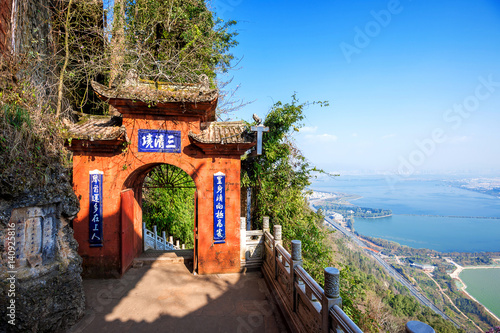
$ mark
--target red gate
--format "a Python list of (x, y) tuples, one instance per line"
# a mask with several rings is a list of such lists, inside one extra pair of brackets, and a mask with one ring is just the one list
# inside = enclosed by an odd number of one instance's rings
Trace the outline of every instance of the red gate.
[(134, 246), (134, 205), (135, 203), (134, 192), (132, 189), (128, 189), (121, 192), (121, 274), (123, 275), (130, 266), (131, 265), (136, 253), (136, 250)]

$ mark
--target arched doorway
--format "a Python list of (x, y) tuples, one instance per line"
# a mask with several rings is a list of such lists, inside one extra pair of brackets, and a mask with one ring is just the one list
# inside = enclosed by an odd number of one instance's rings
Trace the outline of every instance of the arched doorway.
[(185, 249), (190, 251), (194, 258), (196, 217), (196, 186), (192, 178), (184, 171), (180, 168), (170, 164), (162, 164), (157, 166), (148, 173), (145, 178), (142, 187), (142, 220), (144, 227), (161, 237), (164, 246), (156, 246), (157, 242), (151, 242), (152, 239), (143, 234), (144, 251), (150, 249), (167, 251), (167, 249), (175, 248), (177, 250)]
[[(134, 259), (140, 255), (143, 251), (150, 250), (149, 252), (160, 250), (177, 250), (186, 249), (190, 250), (189, 258), (194, 258), (193, 269), (196, 269), (196, 256), (194, 252), (196, 248), (197, 204), (197, 190), (195, 182), (188, 173), (179, 167), (168, 163), (151, 163), (143, 166), (131, 173), (124, 183), (121, 195), (121, 242), (120, 246), (121, 268), (122, 275), (130, 267)], [(184, 255), (188, 251), (183, 251)]]

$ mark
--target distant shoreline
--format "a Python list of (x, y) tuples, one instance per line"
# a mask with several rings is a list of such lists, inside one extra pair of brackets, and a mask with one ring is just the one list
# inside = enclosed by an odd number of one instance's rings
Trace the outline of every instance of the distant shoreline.
[(379, 216), (368, 217), (364, 217), (362, 218), (372, 219), (383, 218), (387, 217), (391, 217), (394, 215), (392, 214), (387, 214), (389, 215)]
[(492, 316), (500, 322), (500, 318), (496, 315), (489, 309), (485, 305), (480, 302), (466, 290), (467, 286), (463, 280), (459, 276), (462, 271), (468, 269), (500, 269), (500, 266), (494, 265), (496, 266), (462, 266), (454, 262), (453, 260), (445, 258), (445, 260), (455, 265), (456, 269), (448, 275), (453, 279), (455, 279), (460, 282), (463, 286), (459, 289), (471, 299), (479, 304)]
[(412, 216), (417, 216), (436, 217), (440, 217), (457, 218), (461, 218), (480, 219), (500, 219), (500, 217), (494, 217), (474, 216), (465, 216), (445, 215), (441, 215), (423, 214), (397, 214), (395, 215)]
[[(368, 217), (364, 218), (379, 218), (390, 217), (394, 215), (409, 216), (415, 216), (436, 217), (456, 218), (479, 219), (487, 219), (500, 220), (500, 217), (496, 217), (474, 216), (468, 216), (446, 215), (422, 214), (396, 214), (392, 213), (394, 214), (384, 216)], [(346, 203), (355, 206), (350, 202), (348, 200), (352, 201), (357, 200), (363, 198), (363, 197), (356, 194), (349, 194), (341, 192), (320, 191), (316, 190), (311, 191), (314, 192), (330, 194), (335, 196), (344, 195), (339, 198), (339, 204), (345, 204), (341, 201), (347, 202)], [(310, 201), (325, 200), (327, 198), (315, 198)]]

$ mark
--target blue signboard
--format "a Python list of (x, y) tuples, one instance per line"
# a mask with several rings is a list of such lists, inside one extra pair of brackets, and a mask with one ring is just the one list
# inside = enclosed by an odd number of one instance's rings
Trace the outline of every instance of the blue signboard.
[(216, 244), (225, 243), (225, 216), (226, 212), (225, 199), (225, 173), (219, 172), (214, 175), (214, 243)]
[(90, 193), (89, 201), (90, 205), (89, 210), (89, 242), (91, 247), (102, 247), (103, 231), (102, 227), (103, 213), (102, 191), (103, 181), (103, 172), (98, 170), (94, 170), (89, 172), (90, 178)]
[(156, 130), (138, 129), (138, 152), (150, 152), (173, 153), (181, 153), (181, 131)]

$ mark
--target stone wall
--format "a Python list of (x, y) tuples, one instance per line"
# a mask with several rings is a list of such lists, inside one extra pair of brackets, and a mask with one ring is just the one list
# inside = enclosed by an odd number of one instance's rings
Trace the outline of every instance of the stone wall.
[(81, 275), (82, 260), (77, 253), (78, 245), (73, 236), (73, 231), (70, 225), (73, 218), (79, 210), (78, 202), (67, 176), (62, 168), (60, 170), (49, 175), (47, 185), (44, 189), (34, 189), (19, 196), (10, 198), (0, 197), (0, 332), (55, 332), (63, 330), (76, 322), (83, 314), (85, 306)]

